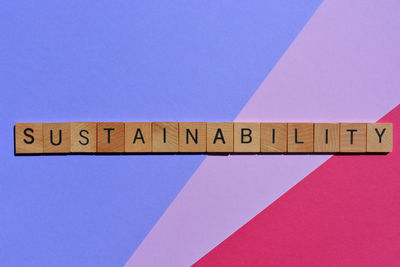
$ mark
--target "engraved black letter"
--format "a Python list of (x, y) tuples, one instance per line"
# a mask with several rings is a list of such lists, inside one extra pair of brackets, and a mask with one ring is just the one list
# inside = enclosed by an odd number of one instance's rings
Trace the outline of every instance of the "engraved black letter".
[(34, 131), (34, 130), (30, 128), (26, 128), (24, 131), (24, 135), (28, 137), (30, 137), (31, 140), (29, 141), (28, 142), (25, 138), (24, 141), (26, 144), (32, 144), (34, 141), (34, 137), (26, 132), (30, 131), (32, 134)]
[(113, 130), (115, 130), (115, 128), (104, 128), (104, 130), (106, 130), (108, 134), (108, 144), (110, 144), (110, 132)]
[(273, 128), (272, 131), (272, 143), (275, 144), (275, 128)]
[(198, 129), (195, 130), (195, 136), (193, 136), (193, 135), (189, 129), (186, 129), (186, 144), (190, 143), (189, 142), (189, 134), (193, 140), (195, 144), (198, 144)]
[(145, 144), (145, 141), (143, 137), (142, 132), (140, 128), (138, 128), (135, 135), (133, 142), (134, 145), (137, 139), (143, 140), (142, 141), (142, 143)]
[[(251, 143), (252, 141), (251, 133), (252, 133), (251, 129), (247, 128), (242, 128), (241, 131), (241, 143)], [(248, 137), (248, 138), (245, 142), (244, 137)], [(247, 131), (247, 134), (244, 133), (244, 131)]]
[(328, 130), (327, 128), (325, 132), (326, 134), (325, 139), (325, 143), (328, 144)]
[(383, 135), (385, 132), (386, 128), (383, 129), (381, 133), (380, 134), (377, 128), (375, 128), (375, 130), (379, 138), (379, 142), (380, 144), (382, 140), (381, 139)]
[(62, 140), (62, 131), (60, 128), (59, 133), (59, 139), (58, 143), (54, 143), (53, 140), (53, 130), (50, 130), (50, 140), (51, 144), (57, 146), (61, 144)]
[(358, 131), (355, 129), (349, 129), (346, 131), (350, 132), (350, 144), (353, 144), (353, 133)]
[(302, 144), (305, 142), (301, 141), (298, 141), (297, 127), (296, 129), (295, 127), (295, 143), (298, 144)]
[(216, 134), (216, 135), (214, 139), (213, 144), (215, 144), (217, 140), (217, 139), (221, 139), (224, 145), (225, 143), (225, 142), (221, 128), (218, 128)]
[(87, 140), (84, 142), (83, 143), (80, 139), (79, 142), (81, 145), (85, 145), (89, 144), (89, 138), (81, 134), (84, 133), (88, 134), (90, 133), (86, 130), (84, 129), (80, 131), (80, 136), (84, 138), (85, 139)]

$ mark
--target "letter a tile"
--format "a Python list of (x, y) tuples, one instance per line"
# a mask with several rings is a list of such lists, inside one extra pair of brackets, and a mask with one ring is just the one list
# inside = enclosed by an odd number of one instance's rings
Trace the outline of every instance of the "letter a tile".
[(125, 152), (132, 153), (147, 153), (152, 152), (152, 143), (151, 126), (151, 122), (126, 122), (125, 125)]
[(233, 130), (233, 123), (225, 123), (211, 122), (207, 124), (207, 152), (218, 153), (226, 153), (233, 152), (233, 141), (234, 137)]

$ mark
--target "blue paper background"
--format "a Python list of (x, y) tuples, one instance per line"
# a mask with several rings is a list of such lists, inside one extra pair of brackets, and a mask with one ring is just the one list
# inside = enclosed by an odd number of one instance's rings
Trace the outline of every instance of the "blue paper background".
[(232, 121), (317, 8), (322, 0), (302, 1), (247, 1), (243, 2), (221, 1), (53, 1), (4, 1), (0, 10), (0, 83), (1, 87), (0, 110), (0, 167), (0, 265), (9, 266), (120, 266), (124, 264), (205, 157), (201, 155), (56, 156), (15, 157), (13, 153), (13, 124), (18, 122), (111, 121)]

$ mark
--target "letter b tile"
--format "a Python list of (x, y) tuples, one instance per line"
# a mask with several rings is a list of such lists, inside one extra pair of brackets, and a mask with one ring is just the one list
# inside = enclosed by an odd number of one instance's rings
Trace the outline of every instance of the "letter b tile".
[(253, 153), (260, 152), (260, 123), (234, 123), (234, 152), (241, 152), (246, 153), (244, 152)]

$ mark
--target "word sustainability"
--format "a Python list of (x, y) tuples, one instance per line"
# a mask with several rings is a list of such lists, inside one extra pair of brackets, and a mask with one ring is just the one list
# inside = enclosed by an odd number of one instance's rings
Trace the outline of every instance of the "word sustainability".
[(89, 153), (222, 153), (363, 153), (386, 153), (392, 151), (393, 143), (393, 127), (391, 123), (265, 123), (169, 122), (72, 122), (68, 123), (15, 123), (15, 154)]

